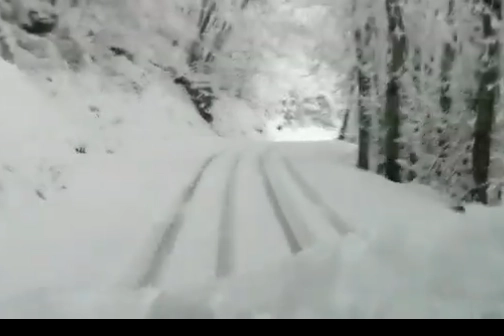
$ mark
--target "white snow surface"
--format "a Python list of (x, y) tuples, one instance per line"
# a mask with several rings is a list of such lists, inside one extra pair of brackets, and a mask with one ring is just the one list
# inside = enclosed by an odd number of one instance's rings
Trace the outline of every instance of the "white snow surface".
[[(380, 177), (354, 169), (355, 147), (337, 141), (276, 143), (220, 138), (202, 122), (179, 87), (164, 89), (153, 85), (142, 97), (127, 95), (99, 83), (95, 77), (54, 76), (50, 92), (45, 92), (14, 67), (0, 61), (2, 108), (0, 126), (0, 316), (4, 318), (334, 318), (504, 318), (504, 232), (502, 208), (469, 207), (465, 216), (451, 212), (429, 189), (391, 184)], [(139, 273), (148, 265), (159, 238), (177, 212), (180, 196), (208, 157), (221, 152), (205, 173), (185, 211), (184, 221), (173, 252), (164, 259), (156, 284), (138, 287)], [(262, 158), (272, 186), (303, 250), (293, 257), (264, 184), (261, 167)], [(222, 279), (215, 276), (219, 231), (224, 211), (231, 217), (230, 258), (233, 272)], [(352, 232), (344, 235), (333, 229), (322, 205), (314, 203), (286, 167), (283, 157)], [(75, 147), (86, 147), (86, 154), (76, 153)], [(229, 184), (230, 199), (230, 205), (225, 200)], [(237, 159), (236, 174), (231, 173)]]
[(281, 142), (297, 142), (320, 141), (328, 141), (337, 139), (339, 135), (337, 129), (330, 129), (317, 126), (299, 127), (284, 127), (279, 131), (275, 123), (271, 123), (268, 128), (268, 133), (269, 137), (272, 141)]
[(229, 97), (223, 94), (215, 103), (212, 109), (212, 115), (214, 116), (213, 127), (217, 133), (227, 137), (253, 139), (259, 140), (264, 138), (266, 134), (266, 122), (264, 114), (257, 108), (252, 107), (250, 103)]

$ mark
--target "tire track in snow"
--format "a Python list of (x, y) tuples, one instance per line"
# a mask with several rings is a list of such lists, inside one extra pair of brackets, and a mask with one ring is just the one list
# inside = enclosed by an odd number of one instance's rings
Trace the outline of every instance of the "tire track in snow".
[(320, 208), (325, 216), (328, 220), (332, 227), (341, 235), (346, 235), (354, 231), (351, 228), (323, 199), (315, 190), (314, 188), (310, 186), (304, 178), (296, 169), (290, 160), (283, 156), (282, 155), (281, 159), (287, 171), (291, 176), (301, 190), (304, 196), (309, 200), (316, 206)]
[(162, 270), (163, 266), (169, 258), (175, 247), (178, 236), (184, 224), (186, 208), (191, 202), (204, 174), (212, 163), (220, 154), (214, 154), (205, 160), (195, 177), (183, 192), (179, 205), (176, 208), (176, 213), (171, 221), (164, 230), (160, 240), (158, 243), (147, 269), (140, 279), (137, 285), (141, 288), (151, 285), (155, 285), (158, 280)]
[(265, 164), (265, 156), (269, 153), (264, 153), (259, 159), (259, 168), (265, 190), (266, 190), (266, 195), (268, 198), (277, 219), (280, 224), (286, 239), (292, 254), (296, 254), (300, 253), (303, 249), (288, 219), (287, 215), (284, 211), (282, 207), (277, 193), (274, 188), (270, 178), (266, 171)]
[(233, 221), (235, 217), (235, 212), (236, 208), (235, 203), (235, 199), (233, 195), (236, 190), (236, 184), (238, 167), (240, 162), (240, 157), (238, 156), (233, 164), (228, 178), (225, 192), (222, 206), (221, 219), (218, 234), (218, 245), (216, 269), (216, 278), (223, 278), (228, 276), (232, 273), (234, 266), (234, 232)]

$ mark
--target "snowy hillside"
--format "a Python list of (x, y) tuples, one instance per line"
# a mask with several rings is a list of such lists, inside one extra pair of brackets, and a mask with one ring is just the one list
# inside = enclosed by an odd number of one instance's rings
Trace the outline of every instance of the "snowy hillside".
[(84, 161), (92, 161), (94, 156), (99, 156), (120, 154), (127, 155), (131, 151), (139, 152), (161, 148), (175, 139), (180, 139), (197, 136), (216, 136), (194, 111), (188, 98), (178, 87), (151, 87), (140, 97), (127, 94), (100, 82), (100, 78), (89, 76), (80, 78), (62, 74), (52, 76), (48, 92), (44, 92), (34, 83), (33, 79), (24, 74), (14, 66), (0, 61), (2, 100), (2, 163), (6, 171), (32, 183), (33, 190), (45, 194), (47, 188), (62, 187), (63, 182), (54, 180), (63, 178), (62, 174), (65, 166)]
[[(155, 92), (173, 92), (179, 97), (181, 88), (190, 99), (197, 83), (201, 82), (204, 89), (211, 88), (217, 98), (233, 99), (233, 92), (218, 89), (225, 83), (219, 78), (232, 77), (234, 69), (224, 69), (217, 75), (207, 76), (191, 73), (190, 66), (187, 62), (197, 25), (192, 26), (193, 15), (191, 11), (196, 2), (186, 2), (181, 5), (174, 1), (165, 4), (147, 1), (139, 8), (137, 1), (98, 1), (90, 3), (83, 1), (9, 1), (1, 0), (0, 30), (2, 51), (5, 59), (14, 63), (22, 69), (41, 79), (39, 83), (44, 87), (48, 85), (52, 94), (67, 95), (60, 92), (63, 87), (78, 85), (71, 89), (87, 96), (83, 98), (91, 104), (99, 98), (87, 90), (81, 91), (80, 83), (98, 92), (105, 86), (107, 90), (116, 90), (117, 94), (130, 95), (129, 99), (154, 100), (154, 104), (165, 104), (156, 100)], [(226, 116), (215, 127), (218, 133), (225, 136), (228, 129), (238, 129), (245, 133), (263, 126), (263, 116), (257, 111), (246, 117), (253, 125), (225, 125)], [(164, 17), (160, 11), (171, 10), (179, 12), (178, 16)], [(210, 106), (208, 112), (218, 117), (219, 110)], [(184, 110), (187, 114), (198, 113), (195, 105), (192, 111)], [(192, 82), (189, 88), (182, 79), (187, 78)], [(45, 24), (46, 30), (36, 31)], [(194, 120), (193, 116), (188, 115), (187, 120)], [(233, 114), (240, 115), (242, 108)], [(240, 104), (239, 99), (235, 98), (236, 104)], [(249, 105), (241, 103), (245, 108)], [(174, 82), (179, 88), (175, 89)]]
[[(64, 276), (58, 268), (54, 269), (46, 263), (59, 259), (65, 265), (68, 260), (58, 258), (67, 243), (75, 246), (76, 241), (67, 237), (81, 237), (80, 242), (95, 244), (92, 237), (84, 238), (88, 230), (111, 231), (115, 223), (125, 227), (148, 221), (156, 222), (165, 216), (166, 206), (185, 180), (182, 175), (190, 176), (193, 172), (186, 165), (192, 162), (196, 165), (210, 149), (219, 148), (221, 142), (193, 110), (186, 96), (181, 93), (176, 97), (177, 88), (173, 87), (169, 94), (159, 88), (146, 93), (145, 100), (104, 88), (97, 90), (96, 82), (82, 82), (64, 86), (58, 94), (50, 97), (33, 84), (33, 80), (12, 66), (0, 60), (0, 72), (2, 76), (2, 92), (6, 94), (2, 101), (1, 160), (2, 172), (0, 180), (2, 192), (0, 199), (2, 257), (8, 257), (17, 247), (25, 250), (32, 240), (50, 242), (56, 248), (52, 251), (43, 245), (30, 250), (40, 257), (26, 255), (25, 261), (32, 267), (48, 267), (56, 273), (41, 271), (37, 286), (44, 286), (45, 277)], [(13, 293), (12, 285), (24, 287), (19, 273), (11, 268), (24, 264), (23, 260), (1, 259), (2, 293)], [(135, 241), (123, 246), (130, 251), (134, 251)], [(180, 162), (176, 153), (182, 153), (187, 160)], [(193, 142), (198, 144), (197, 150), (188, 150)], [(89, 270), (83, 264), (81, 270), (90, 277)], [(81, 98), (86, 96), (95, 98), (87, 102)], [(111, 236), (98, 234), (97, 240)], [(98, 252), (92, 248), (89, 253)], [(17, 253), (21, 259), (24, 253)], [(118, 239), (125, 238), (119, 233)], [(81, 280), (86, 283), (86, 275)]]

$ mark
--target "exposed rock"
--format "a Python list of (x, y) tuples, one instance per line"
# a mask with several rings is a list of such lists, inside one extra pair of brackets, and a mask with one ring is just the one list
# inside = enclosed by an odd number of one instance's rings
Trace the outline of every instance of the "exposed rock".
[(31, 34), (38, 35), (45, 35), (52, 32), (56, 29), (58, 22), (58, 17), (56, 14), (52, 14), (48, 17), (41, 17), (37, 11), (29, 10), (28, 15), (29, 23), (21, 24), (21, 28), (27, 32)]

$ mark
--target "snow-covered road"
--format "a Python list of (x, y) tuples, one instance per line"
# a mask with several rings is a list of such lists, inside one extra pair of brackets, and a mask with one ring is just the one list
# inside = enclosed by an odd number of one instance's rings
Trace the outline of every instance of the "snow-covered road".
[(3, 225), (0, 237), (0, 317), (73, 318), (264, 318), (486, 317), (503, 316), (504, 251), (502, 241), (501, 209), (472, 208), (463, 216), (450, 211), (429, 189), (390, 183), (374, 174), (355, 169), (355, 146), (336, 141), (299, 143), (236, 141), (214, 142), (194, 139), (143, 155), (126, 165), (119, 154), (100, 159), (100, 165), (81, 166), (67, 181), (68, 190), (36, 205), (30, 213), (20, 212), (24, 219), (15, 226)]
[[(174, 214), (166, 221), (166, 225), (157, 242), (153, 242), (151, 257), (147, 259), (139, 276), (138, 287), (171, 288), (205, 284), (215, 279), (244, 274), (281, 261), (290, 256), (294, 256), (331, 235), (345, 235), (352, 231), (351, 225), (342, 220), (332, 207), (330, 200), (325, 200), (296, 168), (296, 163), (303, 160), (316, 160), (334, 156), (334, 143), (315, 143), (296, 151), (296, 146), (277, 143), (252, 143), (237, 149), (230, 149), (211, 155), (205, 160), (188, 186), (182, 191)], [(308, 158), (303, 153), (317, 148), (319, 158)]]

